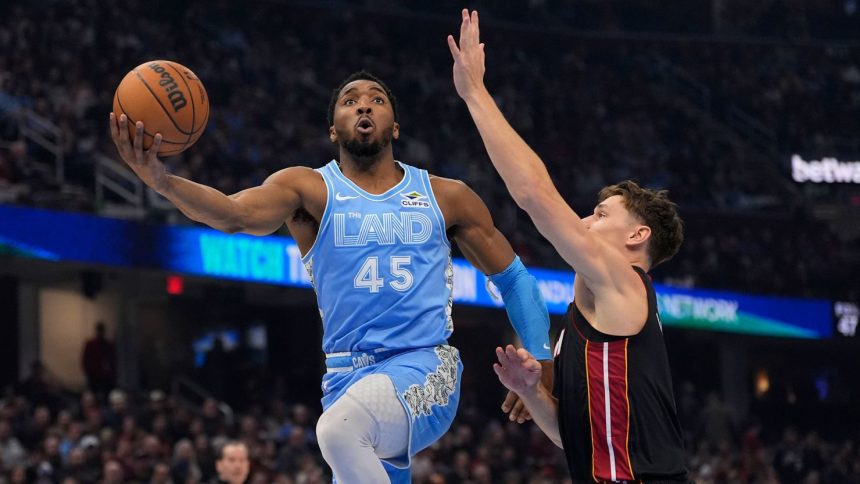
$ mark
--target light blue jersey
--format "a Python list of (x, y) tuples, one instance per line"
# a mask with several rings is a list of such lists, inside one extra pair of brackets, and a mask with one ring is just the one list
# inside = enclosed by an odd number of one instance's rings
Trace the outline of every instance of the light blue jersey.
[(303, 258), (316, 293), (323, 325), (323, 351), (328, 354), (364, 351), (401, 350), (432, 347), (445, 344), (453, 330), (452, 311), (453, 267), (443, 217), (432, 191), (428, 172), (397, 162), (404, 171), (403, 180), (383, 194), (373, 195), (358, 187), (341, 172), (337, 162), (333, 160), (319, 170), (328, 188), (327, 202), (314, 245)]
[(389, 377), (409, 418), (409, 444), (404, 455), (382, 460), (392, 484), (410, 483), (411, 457), (440, 438), (450, 427), (458, 407), (462, 366), (458, 351), (445, 343), (452, 332), (453, 270), (444, 220), (432, 191), (428, 172), (397, 162), (404, 171), (402, 181), (381, 195), (372, 195), (358, 187), (341, 172), (336, 160), (319, 169), (327, 188), (327, 202), (314, 245), (303, 258), (316, 293), (324, 330), (323, 341), (327, 371), (323, 378), (323, 408), (328, 409), (357, 381), (370, 374), (383, 374)]

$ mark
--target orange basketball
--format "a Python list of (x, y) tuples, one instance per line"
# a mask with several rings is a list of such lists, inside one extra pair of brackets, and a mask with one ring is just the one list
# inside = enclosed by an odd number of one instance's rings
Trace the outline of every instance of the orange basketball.
[(162, 141), (158, 154), (163, 157), (178, 154), (193, 145), (199, 138), (207, 125), (209, 114), (209, 101), (203, 84), (191, 70), (175, 62), (163, 60), (154, 60), (139, 65), (126, 75), (120, 83), (115, 93), (113, 105), (113, 110), (117, 117), (124, 113), (128, 118), (128, 126), (132, 143), (135, 136), (135, 123), (141, 120), (144, 124), (143, 148), (148, 149), (152, 145), (155, 133), (161, 133)]

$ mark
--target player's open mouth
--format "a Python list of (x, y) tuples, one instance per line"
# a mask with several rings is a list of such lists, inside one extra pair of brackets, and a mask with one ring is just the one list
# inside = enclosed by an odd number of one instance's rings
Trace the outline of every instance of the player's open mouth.
[(366, 135), (370, 134), (374, 131), (375, 127), (372, 121), (368, 118), (361, 118), (356, 125), (356, 130), (361, 134)]

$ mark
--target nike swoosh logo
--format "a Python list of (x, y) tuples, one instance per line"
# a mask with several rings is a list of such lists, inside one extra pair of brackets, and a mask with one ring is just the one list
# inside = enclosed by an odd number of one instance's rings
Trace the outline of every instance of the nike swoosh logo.
[(550, 350), (550, 346), (549, 345), (545, 343), (543, 346), (544, 349), (549, 350)]
[(359, 198), (356, 196), (346, 196), (342, 195), (339, 193), (337, 193), (335, 198), (339, 201), (343, 201), (353, 199)]

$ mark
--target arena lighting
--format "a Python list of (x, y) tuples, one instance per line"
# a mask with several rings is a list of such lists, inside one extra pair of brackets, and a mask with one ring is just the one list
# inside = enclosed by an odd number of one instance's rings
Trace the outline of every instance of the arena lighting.
[(169, 275), (166, 279), (166, 290), (169, 295), (179, 295), (183, 294), (184, 290), (184, 277), (177, 275)]
[(763, 396), (769, 391), (770, 387), (770, 381), (768, 373), (766, 369), (761, 368), (756, 371), (755, 380), (755, 397), (760, 398)]
[(808, 182), (817, 183), (849, 183), (860, 184), (860, 161), (840, 161), (832, 157), (825, 157), (820, 160), (813, 160), (805, 161), (799, 154), (794, 154), (791, 159), (793, 180), (800, 183)]

